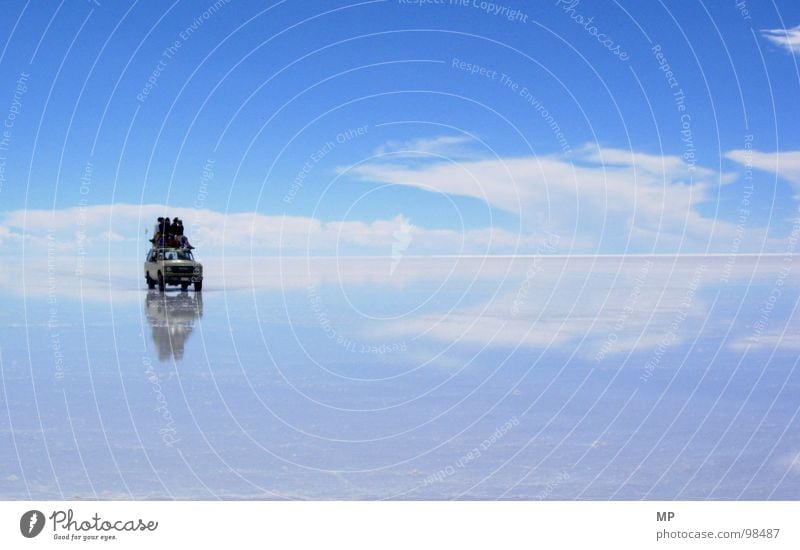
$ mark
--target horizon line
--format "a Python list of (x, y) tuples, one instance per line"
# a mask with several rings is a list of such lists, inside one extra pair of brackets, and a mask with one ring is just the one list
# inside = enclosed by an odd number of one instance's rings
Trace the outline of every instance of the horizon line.
[[(473, 259), (503, 259), (550, 258), (554, 259), (633, 258), (728, 258), (732, 257), (747, 258), (782, 258), (800, 256), (800, 252), (726, 253), (707, 253), (606, 253), (590, 254), (586, 253), (572, 254), (455, 254), (405, 255), (398, 256), (386, 255), (242, 255), (235, 254), (227, 255), (207, 255), (199, 254), (200, 259), (207, 258), (222, 259), (227, 258), (244, 259), (249, 258), (258, 259), (379, 259), (400, 261), (407, 259), (450, 259), (454, 258)], [(109, 259), (107, 255), (92, 255), (56, 254), (56, 258)], [(134, 258), (139, 259), (139, 255), (116, 256), (121, 259)], [(0, 258), (10, 257), (0, 253)], [(26, 258), (17, 254), (16, 259)]]

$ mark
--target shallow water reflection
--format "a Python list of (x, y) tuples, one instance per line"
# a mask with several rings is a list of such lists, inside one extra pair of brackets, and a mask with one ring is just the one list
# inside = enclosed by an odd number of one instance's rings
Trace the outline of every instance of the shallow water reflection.
[(52, 268), (28, 263), (24, 283), (1, 268), (0, 357), (5, 412), (0, 415), (0, 498), (387, 498), (630, 499), (634, 498), (795, 499), (800, 495), (798, 284), (789, 258), (779, 257), (528, 258), (350, 259), (335, 260), (277, 259), (207, 261), (204, 292), (147, 292), (135, 261), (88, 263), (77, 277), (70, 259)]
[(176, 293), (163, 293), (156, 291), (148, 291), (145, 298), (145, 309), (148, 322), (152, 330), (151, 335), (160, 361), (174, 360), (179, 361), (183, 359), (186, 342), (190, 336), (198, 320), (203, 316), (203, 304), (202, 293), (183, 291)]

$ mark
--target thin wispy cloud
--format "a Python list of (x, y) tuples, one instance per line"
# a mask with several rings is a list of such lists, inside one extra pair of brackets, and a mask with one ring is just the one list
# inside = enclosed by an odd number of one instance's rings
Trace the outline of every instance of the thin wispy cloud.
[(752, 150), (735, 150), (727, 153), (725, 157), (746, 167), (750, 167), (763, 171), (770, 172), (785, 180), (791, 184), (795, 192), (795, 198), (800, 199), (800, 151), (790, 151), (760, 152)]
[[(668, 252), (702, 250), (714, 243), (723, 250), (725, 241), (734, 237), (736, 226), (723, 220), (703, 217), (699, 212), (699, 207), (716, 196), (719, 187), (735, 181), (737, 176), (686, 163), (680, 156), (658, 155), (620, 149), (585, 146), (568, 157), (560, 154), (468, 160), (455, 163), (433, 159), (423, 163), (394, 158), (358, 165), (349, 172), (361, 181), (414, 187), (428, 191), (480, 200), (496, 208), (519, 216), (528, 232), (533, 233), (548, 229), (574, 240), (582, 252), (609, 250), (628, 251), (659, 251)], [(752, 248), (758, 248), (757, 240), (764, 235), (753, 235)]]
[(458, 160), (466, 158), (475, 158), (479, 156), (485, 156), (476, 146), (475, 140), (469, 136), (440, 135), (440, 136), (390, 141), (377, 148), (375, 154), (381, 156), (390, 155), (396, 158), (437, 157), (454, 160)]
[(763, 36), (764, 36), (771, 42), (776, 45), (783, 47), (788, 51), (795, 54), (800, 53), (800, 25), (791, 28), (767, 29), (761, 31)]

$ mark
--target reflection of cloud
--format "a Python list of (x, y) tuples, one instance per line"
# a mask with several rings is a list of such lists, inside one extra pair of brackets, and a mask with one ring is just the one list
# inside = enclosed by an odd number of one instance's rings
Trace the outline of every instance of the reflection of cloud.
[(790, 28), (767, 29), (762, 30), (762, 34), (771, 42), (786, 49), (788, 51), (792, 53), (796, 53), (800, 52), (800, 25)]
[[(402, 320), (389, 329), (393, 336), (408, 338), (423, 334), (427, 337), (446, 342), (463, 342), (481, 345), (522, 346), (543, 347), (560, 344), (573, 335), (569, 332), (585, 332), (589, 326), (588, 322), (570, 324), (569, 329), (560, 321), (550, 317), (533, 322), (531, 318), (503, 316), (500, 308), (491, 306), (485, 310), (469, 309), (443, 314), (428, 314)], [(387, 330), (381, 327), (381, 332)]]
[[(441, 283), (445, 281), (498, 279), (519, 274), (523, 260), (508, 257), (487, 259), (480, 257), (444, 257), (433, 259), (425, 257), (405, 257), (391, 272), (392, 257), (369, 258), (231, 257), (197, 257), (204, 265), (204, 290), (224, 289), (228, 291), (245, 290), (284, 291), (305, 290), (311, 286), (335, 285), (354, 286), (369, 285), (396, 290), (417, 282)], [(58, 297), (80, 298), (84, 300), (108, 301), (112, 293), (115, 301), (139, 300), (141, 291), (146, 288), (143, 271), (143, 258), (127, 258), (119, 260), (95, 258), (78, 259), (71, 256), (53, 258), (49, 267), (46, 257), (27, 258), (23, 264), (0, 262), (0, 287), (11, 292), (31, 297), (46, 296), (52, 289)], [(75, 272), (79, 264), (83, 272), (79, 275)], [(25, 287), (19, 284), (20, 277), (25, 279)]]
[[(604, 244), (611, 250), (623, 250), (629, 234), (635, 249), (689, 250), (705, 248), (709, 241), (718, 243), (719, 250), (735, 236), (735, 225), (717, 219), (705, 218), (696, 209), (700, 204), (713, 198), (719, 186), (733, 181), (733, 176), (686, 163), (681, 157), (656, 155), (632, 151), (586, 146), (569, 158), (559, 154), (495, 159), (473, 159), (447, 163), (438, 159), (425, 163), (392, 157), (356, 166), (348, 171), (364, 181), (404, 185), (441, 193), (479, 199), (497, 208), (519, 215), (532, 233), (545, 221), (559, 234), (571, 236), (587, 250), (596, 250), (606, 238), (615, 240)], [(763, 234), (755, 232), (750, 236), (763, 238)]]
[(53, 296), (57, 299), (64, 298), (106, 302), (111, 298), (112, 292), (115, 301), (138, 301), (140, 297), (139, 291), (144, 288), (143, 262), (144, 258), (114, 260), (68, 256), (54, 256), (48, 259), (45, 254), (39, 254), (40, 250), (35, 254), (31, 251), (23, 260), (20, 256), (14, 262), (0, 261), (0, 289), (31, 298)]
[(790, 466), (790, 467), (794, 472), (799, 473), (800, 473), (800, 452), (798, 452), (789, 460)]
[(761, 152), (750, 150), (736, 150), (728, 152), (725, 157), (732, 160), (744, 166), (751, 166), (762, 171), (771, 172), (786, 180), (791, 183), (795, 190), (795, 198), (800, 198), (800, 151), (779, 151), (771, 153)]
[[(586, 289), (583, 303), (576, 303), (558, 296), (576, 296), (578, 288), (567, 289), (563, 283), (554, 291), (541, 287), (536, 289), (542, 298), (524, 315), (510, 316), (508, 312), (512, 304), (508, 294), (480, 306), (439, 314), (427, 314), (400, 321), (389, 330), (397, 337), (411, 338), (421, 334), (443, 342), (466, 342), (478, 345), (523, 346), (538, 348), (561, 345), (569, 341), (586, 338), (583, 349), (586, 355), (595, 356), (608, 334), (615, 333), (614, 346), (605, 354), (626, 353), (633, 349), (649, 349), (658, 345), (676, 313), (674, 302), (682, 298), (681, 287), (671, 288), (663, 296), (661, 288), (651, 287), (644, 294), (653, 307), (647, 310), (644, 299), (635, 312), (627, 317), (624, 326), (617, 328), (620, 289), (629, 281), (624, 275), (615, 289)], [(686, 311), (689, 316), (699, 318), (705, 311), (705, 304), (697, 299)], [(604, 292), (610, 292), (609, 304), (603, 308), (600, 303), (605, 297)], [(675, 337), (679, 343), (690, 331), (683, 331)]]
[[(205, 257), (198, 254), (197, 258), (203, 263), (208, 290), (294, 290), (326, 285), (360, 286), (369, 285), (377, 288), (398, 289), (417, 283), (441, 284), (447, 281), (505, 281), (509, 286), (520, 285), (533, 265), (538, 266), (535, 279), (549, 285), (546, 292), (530, 291), (525, 300), (529, 313), (542, 300), (548, 298), (561, 278), (577, 273), (587, 277), (610, 280), (622, 268), (618, 283), (612, 290), (619, 295), (609, 296), (607, 308), (622, 307), (630, 283), (641, 263), (650, 258), (661, 266), (653, 270), (651, 280), (663, 284), (669, 276), (671, 281), (689, 281), (697, 261), (696, 256), (615, 256), (467, 257), (451, 256), (434, 258), (405, 256), (391, 273), (392, 257), (335, 258), (271, 257)], [(61, 296), (107, 301), (112, 291), (115, 300), (140, 299), (139, 291), (145, 288), (143, 269), (144, 252), (141, 257), (123, 259), (56, 257), (51, 261), (56, 293)], [(47, 258), (30, 256), (21, 264), (0, 261), (0, 286), (11, 292), (22, 293), (21, 277), (25, 279), (25, 294), (33, 296), (46, 295), (49, 289)], [(739, 255), (730, 282), (774, 277), (776, 270), (784, 264), (784, 255)], [(708, 281), (721, 278), (725, 268), (725, 256), (708, 256)], [(519, 288), (509, 290), (502, 304), (496, 299), (495, 304), (512, 310)], [(642, 308), (656, 307), (657, 303), (644, 295), (638, 299)], [(82, 275), (75, 274), (78, 264), (82, 270)], [(672, 275), (663, 272), (665, 265)]]
[[(708, 312), (706, 286), (716, 290), (724, 276), (728, 282), (723, 286), (734, 292), (774, 282), (776, 271), (785, 265), (785, 256), (737, 256), (736, 271), (726, 275), (725, 256), (481, 258), (448, 257), (436, 258), (404, 257), (391, 272), (392, 258), (204, 258), (206, 290), (269, 292), (287, 295), (299, 292), (305, 295), (308, 288), (344, 289), (349, 293), (380, 291), (382, 302), (408, 304), (401, 309), (414, 312), (398, 318), (355, 326), (364, 338), (382, 342), (389, 336), (408, 341), (416, 339), (448, 343), (457, 341), (482, 346), (539, 348), (576, 342), (583, 356), (608, 358), (636, 350), (656, 349), (668, 337), (671, 346), (695, 337)], [(56, 297), (108, 302), (138, 301), (148, 295), (148, 311), (161, 305), (145, 289), (140, 260), (112, 262), (96, 259), (85, 262), (83, 278), (74, 275), (74, 258), (61, 259), (54, 274)], [(761, 332), (758, 341), (739, 340), (728, 342), (736, 351), (753, 344), (762, 348), (800, 349), (800, 331), (793, 328), (797, 321), (781, 317), (776, 309), (770, 321), (770, 331)], [(47, 297), (50, 290), (45, 260), (25, 263), (26, 297)], [(18, 267), (0, 263), (0, 282), (9, 292), (22, 293)], [(705, 324), (706, 336), (727, 328), (732, 321), (728, 319)], [(170, 343), (172, 336), (159, 325), (160, 341)], [(426, 300), (432, 299), (417, 310), (408, 300)], [(784, 296), (798, 283), (786, 278)], [(699, 279), (698, 266), (708, 266)], [(651, 265), (644, 273), (641, 266)]]
[[(532, 281), (518, 315), (510, 314), (517, 299), (520, 271), (526, 265), (522, 259), (498, 294), (487, 302), (449, 311), (429, 312), (376, 327), (374, 332), (409, 339), (421, 337), (443, 342), (459, 341), (481, 346), (496, 345), (510, 347), (523, 346), (539, 348), (581, 341), (582, 354), (594, 357), (613, 336), (613, 345), (604, 348), (603, 356), (653, 349), (663, 344), (667, 335), (670, 347), (695, 337), (696, 331), (708, 313), (709, 304), (702, 294), (704, 286), (719, 284), (725, 266), (718, 258), (678, 257), (618, 257), (614, 258), (550, 258), (539, 261), (543, 267)], [(781, 265), (782, 257), (759, 257), (740, 256), (736, 279), (750, 283), (762, 278), (774, 277), (776, 267)], [(641, 266), (649, 260), (653, 264), (645, 277), (641, 277)], [(639, 284), (635, 301), (631, 300), (631, 288)], [(711, 326), (704, 330), (714, 330), (719, 327)]]

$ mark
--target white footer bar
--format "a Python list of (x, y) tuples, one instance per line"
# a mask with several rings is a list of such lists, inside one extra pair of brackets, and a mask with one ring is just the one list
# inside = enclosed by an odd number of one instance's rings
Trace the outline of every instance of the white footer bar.
[(767, 549), (800, 548), (799, 502), (182, 502), (0, 501), (0, 548), (172, 548), (281, 548), (412, 549), (434, 548), (438, 549), (631, 548), (760, 548)]

